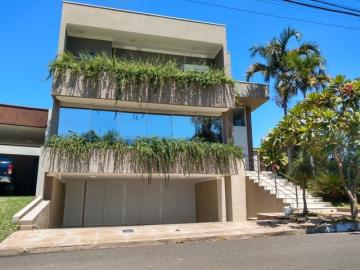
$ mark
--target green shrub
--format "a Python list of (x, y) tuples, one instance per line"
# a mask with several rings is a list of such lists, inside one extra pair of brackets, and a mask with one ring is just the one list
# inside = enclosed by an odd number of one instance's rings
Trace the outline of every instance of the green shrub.
[(347, 197), (344, 190), (342, 182), (339, 176), (329, 173), (321, 173), (315, 180), (312, 184), (310, 188), (311, 191), (314, 195), (323, 197), (326, 201), (327, 200), (334, 202), (344, 201), (347, 200)]

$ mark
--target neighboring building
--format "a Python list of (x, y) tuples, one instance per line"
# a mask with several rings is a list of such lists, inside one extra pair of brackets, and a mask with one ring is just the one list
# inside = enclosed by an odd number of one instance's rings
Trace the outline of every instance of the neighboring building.
[(6, 180), (3, 173), (0, 177), (5, 180), (0, 182), (0, 196), (5, 195), (14, 195), (18, 196), (31, 195), (35, 195), (37, 180), (39, 157), (41, 153), (41, 148), (44, 144), (46, 130), (48, 119), (48, 110), (0, 104), (0, 162), (5, 162), (7, 159), (9, 163), (9, 168), (6, 173), (7, 178)]
[[(144, 182), (138, 172), (129, 170), (117, 174), (110, 169), (99, 170), (99, 164), (92, 164), (87, 172), (72, 170), (68, 172), (65, 165), (60, 169), (49, 167), (49, 157), (44, 154), (42, 158), (36, 194), (45, 201), (36, 209), (41, 224), (35, 219), (25, 225), (45, 227), (68, 227), (114, 225), (126, 225), (218, 221), (238, 221), (247, 219), (246, 177), (244, 167), (238, 174), (222, 175), (201, 172), (188, 175), (182, 175), (175, 171), (170, 176), (170, 183), (166, 186), (162, 175), (153, 174), (151, 184)], [(226, 27), (221, 25), (89, 5), (67, 2), (63, 2), (58, 54), (68, 51), (75, 53), (87, 51), (93, 54), (101, 52), (126, 58), (142, 60), (158, 56), (162, 59), (174, 59), (186, 69), (205, 69), (209, 66), (214, 66), (224, 71), (231, 78), (231, 61), (227, 46)], [(244, 148), (246, 165), (250, 170), (253, 166), (251, 112), (268, 100), (268, 89), (266, 85), (241, 82), (236, 82), (234, 89), (227, 88), (216, 90), (222, 96), (221, 100), (211, 100), (211, 92), (208, 96), (184, 95), (168, 100), (171, 89), (165, 89), (163, 95), (151, 100), (144, 99), (140, 93), (137, 97), (127, 96), (116, 100), (114, 93), (104, 94), (103, 84), (97, 85), (73, 83), (68, 77), (53, 81), (52, 93), (54, 104), (51, 114), (51, 123), (48, 129), (50, 135), (56, 134), (63, 128), (60, 123), (62, 108), (79, 108), (100, 111), (114, 111), (196, 116), (221, 117), (223, 121), (222, 130), (223, 142), (233, 141)], [(41, 213), (48, 216), (44, 220)]]

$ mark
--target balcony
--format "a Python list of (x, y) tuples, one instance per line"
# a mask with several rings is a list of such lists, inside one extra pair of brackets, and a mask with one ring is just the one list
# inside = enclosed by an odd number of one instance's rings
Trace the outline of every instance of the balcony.
[(78, 135), (63, 137), (52, 137), (48, 142), (43, 152), (44, 168), (47, 173), (89, 173), (93, 174), (102, 173), (131, 174), (139, 174), (149, 176), (157, 174), (163, 174), (166, 178), (169, 174), (190, 175), (232, 175), (237, 174), (241, 168), (242, 152), (241, 148), (230, 144), (212, 143), (197, 141), (179, 140), (155, 138), (144, 138), (136, 140), (133, 144), (127, 144), (120, 139), (109, 139), (109, 135), (97, 138)]
[(246, 106), (251, 107), (252, 112), (253, 111), (263, 104), (269, 100), (269, 94), (268, 85), (264, 84), (244, 82), (240, 81), (236, 81), (234, 85), (235, 99), (235, 106), (238, 107), (242, 107)]
[(183, 71), (173, 63), (164, 64), (144, 63), (138, 63), (100, 55), (92, 58), (85, 56), (82, 60), (68, 54), (50, 64), (53, 77), (52, 94), (60, 102), (62, 107), (69, 107), (118, 110), (132, 112), (165, 113), (192, 115), (199, 114), (213, 116), (217, 116), (235, 106), (234, 90), (233, 81), (225, 76), (221, 70), (211, 70), (203, 72), (197, 71)]

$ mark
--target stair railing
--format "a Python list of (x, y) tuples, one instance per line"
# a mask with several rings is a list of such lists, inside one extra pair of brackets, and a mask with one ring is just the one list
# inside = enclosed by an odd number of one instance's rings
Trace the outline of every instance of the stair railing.
[[(271, 171), (271, 172), (274, 177), (274, 183), (271, 183), (272, 187), (276, 188), (275, 189), (275, 194), (277, 198), (278, 194), (278, 184), (277, 177), (279, 173), (282, 177), (284, 177), (288, 182), (293, 182), (295, 187), (295, 191), (283, 185), (282, 188), (289, 192), (290, 192), (290, 196), (287, 194), (290, 199), (295, 199), (297, 209), (299, 206), (298, 190), (297, 185), (298, 181), (294, 178), (277, 170), (275, 171)], [(258, 182), (260, 185), (261, 177), (261, 166), (266, 167), (265, 163), (261, 162), (258, 154), (257, 158), (251, 157), (245, 154), (242, 154), (249, 159), (249, 164), (251, 159), (253, 165), (255, 165), (255, 161), (256, 163), (256, 170), (257, 174)], [(250, 170), (255, 171), (255, 169), (253, 168), (249, 168)]]

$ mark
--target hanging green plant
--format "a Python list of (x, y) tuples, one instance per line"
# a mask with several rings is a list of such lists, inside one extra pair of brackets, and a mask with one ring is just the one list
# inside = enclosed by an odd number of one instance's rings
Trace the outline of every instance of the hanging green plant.
[(209, 69), (205, 71), (185, 71), (175, 62), (171, 60), (165, 63), (161, 63), (158, 59), (152, 59), (148, 61), (133, 60), (123, 59), (116, 56), (110, 56), (103, 54), (91, 55), (87, 53), (81, 53), (76, 56), (70, 52), (66, 52), (58, 57), (50, 63), (49, 68), (50, 76), (56, 78), (60, 76), (64, 76), (69, 72), (73, 74), (83, 75), (88, 78), (100, 78), (105, 74), (115, 79), (117, 86), (117, 100), (123, 88), (130, 86), (138, 86), (144, 84), (150, 86), (154, 89), (159, 89), (164, 86), (167, 82), (172, 81), (176, 83), (178, 88), (185, 88), (190, 85), (201, 88), (209, 88), (217, 86), (229, 85), (233, 86), (234, 81), (226, 76), (223, 70), (215, 69)]
[(160, 138), (156, 137), (146, 138), (140, 138), (135, 140), (133, 144), (128, 144), (123, 140), (114, 132), (99, 136), (91, 131), (83, 135), (57, 136), (50, 137), (45, 146), (45, 151), (49, 151), (50, 170), (56, 171), (65, 167), (67, 172), (90, 172), (90, 163), (95, 160), (98, 165), (98, 172), (108, 171), (108, 168), (112, 168), (114, 172), (125, 172), (125, 167), (130, 164), (134, 172), (148, 175), (150, 180), (153, 173), (162, 173), (168, 179), (170, 173), (176, 172), (185, 174), (204, 173), (212, 172), (218, 174), (224, 174), (237, 173), (237, 164), (242, 158), (242, 149), (232, 144), (211, 143), (198, 140), (181, 140)]

